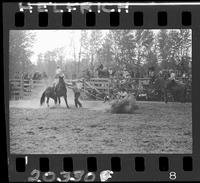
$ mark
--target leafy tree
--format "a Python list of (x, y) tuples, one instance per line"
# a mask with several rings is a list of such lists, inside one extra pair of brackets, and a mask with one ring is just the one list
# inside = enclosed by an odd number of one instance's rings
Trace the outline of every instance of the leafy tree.
[(96, 59), (97, 53), (100, 48), (102, 44), (102, 35), (101, 30), (92, 30), (89, 40), (89, 53), (91, 57), (90, 58), (90, 68), (92, 72), (93, 74), (94, 72), (95, 66), (94, 64), (96, 63), (94, 63)]
[(191, 60), (191, 31), (189, 30), (182, 29), (180, 30), (171, 30), (167, 31), (165, 30), (161, 30), (158, 36), (159, 38), (159, 57), (161, 61), (161, 68), (164, 69), (174, 69), (180, 71), (180, 73), (186, 72), (186, 70), (188, 70), (189, 63)]
[(44, 61), (47, 75), (52, 78), (55, 76), (56, 66), (57, 66), (56, 61), (56, 53), (53, 51), (47, 51), (46, 53), (45, 51), (44, 57)]
[(33, 32), (22, 30), (11, 30), (9, 36), (9, 73), (10, 77), (13, 77), (15, 73), (15, 72), (19, 72), (23, 73), (26, 72), (30, 72), (33, 66), (31, 65), (33, 65), (30, 60), (30, 58), (32, 54), (33, 53), (31, 49), (33, 42), (35, 38), (35, 34)]
[[(142, 65), (146, 63), (145, 62), (149, 61), (149, 57), (151, 57), (153, 56), (153, 52), (152, 47), (154, 43), (154, 41), (153, 43), (154, 37), (152, 31), (146, 30), (136, 30), (135, 33), (134, 37), (135, 47), (135, 51), (136, 55), (134, 60), (135, 60), (136, 69), (136, 73), (137, 77), (140, 77), (141, 73), (144, 72)], [(155, 55), (154, 58), (155, 60)]]
[(159, 56), (158, 54), (158, 56), (161, 64), (161, 68), (164, 69), (169, 69), (168, 60), (170, 55), (170, 51), (171, 45), (169, 43), (169, 37), (166, 29), (163, 29), (159, 31), (158, 38)]
[(112, 44), (110, 40), (109, 36), (106, 36), (103, 43), (101, 48), (97, 51), (97, 56), (98, 62), (103, 64), (104, 66), (108, 67), (112, 64), (113, 60), (113, 57)]

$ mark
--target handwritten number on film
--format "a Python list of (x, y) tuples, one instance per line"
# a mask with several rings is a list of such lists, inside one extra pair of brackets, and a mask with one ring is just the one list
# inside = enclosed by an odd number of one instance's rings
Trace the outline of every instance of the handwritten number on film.
[(55, 180), (56, 176), (54, 172), (48, 172), (44, 174), (43, 177), (42, 177), (45, 182), (51, 182)]
[(68, 172), (62, 171), (64, 172), (60, 172), (60, 173), (64, 179), (62, 180), (59, 178), (57, 178), (58, 181), (63, 182), (68, 182), (70, 179), (70, 172)]
[(84, 171), (82, 170), (77, 171), (79, 170), (73, 172), (74, 176), (75, 177), (71, 177), (70, 180), (72, 181), (76, 181), (76, 182), (81, 180), (84, 173)]
[(169, 173), (169, 179), (171, 180), (175, 180), (176, 178), (176, 172), (173, 172), (173, 171)]
[(35, 169), (31, 172), (31, 176), (33, 177), (28, 177), (28, 181), (32, 182), (36, 182), (34, 181), (38, 182), (40, 175), (40, 171)]
[[(82, 178), (85, 172), (83, 171), (85, 170), (76, 170), (78, 171), (70, 172), (66, 172), (64, 171), (60, 172), (60, 177), (56, 177), (56, 174), (53, 172), (47, 172), (43, 174), (42, 179), (45, 182), (52, 182), (56, 180), (59, 182), (65, 182), (72, 181), (76, 182), (81, 181)], [(31, 172), (31, 176), (27, 178), (29, 182), (41, 182), (40, 177), (40, 171), (35, 169)], [(92, 172), (87, 172), (89, 173), (85, 174), (84, 179), (85, 182), (91, 182), (95, 181), (95, 174)], [(69, 175), (72, 173), (72, 176)]]

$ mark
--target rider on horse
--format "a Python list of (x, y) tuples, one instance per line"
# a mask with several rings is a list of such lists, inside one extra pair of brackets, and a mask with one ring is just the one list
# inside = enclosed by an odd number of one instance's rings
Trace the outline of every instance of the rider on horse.
[(56, 73), (53, 84), (54, 90), (55, 92), (56, 85), (59, 81), (59, 77), (63, 77), (64, 79), (64, 74), (60, 67), (61, 66), (57, 66)]

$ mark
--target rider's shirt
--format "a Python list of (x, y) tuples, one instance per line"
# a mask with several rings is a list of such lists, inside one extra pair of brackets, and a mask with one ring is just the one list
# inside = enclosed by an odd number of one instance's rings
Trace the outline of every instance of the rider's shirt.
[(56, 70), (56, 74), (58, 74), (58, 75), (62, 73), (60, 72), (62, 72), (60, 68), (59, 68), (57, 69)]
[(59, 76), (64, 77), (64, 74), (60, 68), (59, 67), (56, 71), (56, 75), (55, 78), (59, 78)]
[(55, 86), (59, 81), (59, 76), (64, 77), (64, 74), (60, 68), (59, 68), (57, 69), (56, 70), (56, 74), (53, 82), (53, 86)]
[(175, 80), (175, 73), (172, 72), (170, 75), (170, 79), (169, 77), (170, 80)]

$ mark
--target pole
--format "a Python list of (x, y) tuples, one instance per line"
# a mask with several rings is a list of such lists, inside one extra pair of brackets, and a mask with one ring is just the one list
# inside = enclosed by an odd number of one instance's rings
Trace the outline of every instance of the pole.
[(24, 96), (24, 84), (23, 75), (21, 75), (20, 82), (20, 98), (23, 98)]

